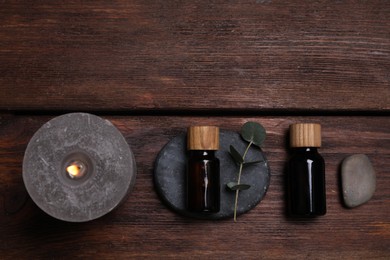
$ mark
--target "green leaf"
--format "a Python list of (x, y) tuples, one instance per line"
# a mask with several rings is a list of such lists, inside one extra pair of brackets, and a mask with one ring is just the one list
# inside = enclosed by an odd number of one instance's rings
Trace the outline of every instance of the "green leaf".
[(237, 150), (231, 145), (230, 146), (230, 154), (236, 163), (241, 164), (245, 161), (244, 160), (243, 158)]
[(266, 132), (263, 126), (262, 125), (255, 122), (247, 122), (242, 126), (241, 131), (241, 135), (243, 139), (249, 142), (251, 142), (255, 145), (259, 147), (261, 146), (261, 145), (264, 141), (266, 136)]
[(256, 164), (257, 164), (265, 161), (261, 160), (256, 160), (258, 161), (245, 162), (244, 161), (243, 166), (248, 166)]
[(250, 188), (251, 186), (247, 184), (238, 184), (235, 182), (230, 182), (226, 184), (229, 189), (233, 191), (240, 190), (246, 190)]

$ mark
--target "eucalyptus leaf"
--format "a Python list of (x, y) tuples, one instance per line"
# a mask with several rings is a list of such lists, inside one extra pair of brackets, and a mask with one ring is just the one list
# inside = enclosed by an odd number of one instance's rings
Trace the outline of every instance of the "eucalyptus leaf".
[(255, 145), (259, 147), (261, 146), (261, 145), (264, 141), (266, 136), (266, 132), (263, 126), (262, 125), (255, 122), (247, 122), (242, 126), (241, 131), (241, 135), (243, 139), (249, 142), (251, 142)]
[(231, 145), (230, 146), (230, 154), (236, 163), (240, 164), (244, 163), (244, 160), (240, 153)]
[(249, 166), (254, 165), (265, 161), (261, 160), (256, 160), (258, 161), (244, 162), (243, 164), (244, 168), (246, 166)]
[(226, 184), (229, 189), (233, 191), (240, 190), (246, 190), (250, 188), (251, 186), (247, 184), (238, 184), (235, 182), (230, 182)]

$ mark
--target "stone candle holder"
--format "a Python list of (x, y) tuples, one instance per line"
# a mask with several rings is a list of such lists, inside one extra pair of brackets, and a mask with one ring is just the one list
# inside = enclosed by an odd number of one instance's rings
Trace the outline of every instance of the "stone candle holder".
[(44, 211), (53, 217), (64, 221), (75, 222), (85, 222), (101, 217), (116, 208), (126, 197), (134, 185), (136, 176), (136, 165), (133, 154), (122, 134), (109, 121), (93, 115), (84, 113), (72, 113), (57, 117), (44, 124), (33, 136), (26, 149), (23, 164), (23, 179), (27, 190), (33, 201)]

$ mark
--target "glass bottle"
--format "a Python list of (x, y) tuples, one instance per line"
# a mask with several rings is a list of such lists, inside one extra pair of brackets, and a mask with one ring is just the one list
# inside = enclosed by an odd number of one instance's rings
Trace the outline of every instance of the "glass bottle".
[(327, 214), (326, 213), (325, 171), (325, 165), (323, 157), (318, 153), (317, 148), (321, 146), (321, 124), (294, 124), (290, 126), (290, 145), (293, 149), (294, 153), (290, 160), (288, 165), (287, 184), (287, 195), (288, 215), (300, 217), (313, 217)]
[(187, 166), (187, 174), (186, 178), (187, 190), (187, 208), (189, 211), (203, 213), (217, 213), (220, 209), (220, 166), (218, 158), (215, 157), (215, 153), (219, 148), (219, 128), (212, 126), (193, 126), (188, 129), (187, 136), (187, 148), (189, 151)]

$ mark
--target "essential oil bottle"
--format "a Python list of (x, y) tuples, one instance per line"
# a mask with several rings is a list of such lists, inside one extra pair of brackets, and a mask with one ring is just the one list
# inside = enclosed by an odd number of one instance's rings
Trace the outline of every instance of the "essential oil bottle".
[(313, 124), (303, 123), (290, 125), (290, 145), (293, 149), (294, 153), (290, 160), (288, 165), (287, 184), (287, 195), (288, 215), (294, 217), (314, 217), (326, 214), (326, 202), (325, 179), (325, 165), (323, 157), (319, 154), (317, 150), (321, 145), (321, 124)]
[(219, 148), (219, 128), (212, 126), (193, 126), (188, 129), (187, 136), (188, 159), (187, 168), (187, 208), (189, 211), (203, 213), (217, 213), (220, 209), (220, 166), (218, 158), (215, 157), (215, 153)]

